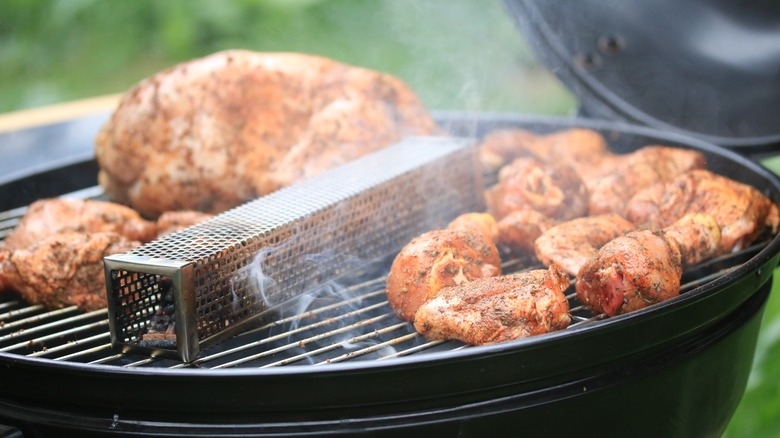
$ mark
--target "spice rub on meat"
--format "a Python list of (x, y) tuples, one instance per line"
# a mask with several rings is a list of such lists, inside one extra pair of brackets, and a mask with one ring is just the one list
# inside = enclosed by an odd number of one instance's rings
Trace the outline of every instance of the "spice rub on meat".
[(484, 278), (444, 288), (434, 297), (420, 307), (414, 321), (415, 329), (428, 339), (458, 340), (473, 345), (492, 344), (550, 332), (566, 328), (571, 321), (568, 302), (564, 294), (569, 285), (569, 277), (553, 264), (549, 269), (534, 270), (516, 274)]
[(534, 241), (534, 250), (537, 257), (546, 267), (557, 263), (564, 271), (573, 276), (577, 275), (583, 265), (592, 259), (603, 245), (617, 237), (636, 228), (633, 224), (620, 216), (613, 214), (606, 214), (572, 219), (549, 228)]
[(157, 222), (147, 221), (131, 208), (111, 202), (79, 199), (48, 198), (37, 201), (30, 205), (19, 223), (0, 245), (0, 291), (17, 293), (30, 304), (41, 304), (50, 309), (74, 305), (85, 311), (98, 309), (107, 306), (106, 296), (103, 257), (114, 254), (127, 252), (162, 235), (205, 220), (211, 216), (198, 212), (169, 212), (160, 217)]
[(433, 230), (415, 238), (401, 250), (392, 263), (387, 280), (386, 292), (390, 305), (402, 320), (413, 321), (419, 306), (436, 295), (442, 288), (467, 282), (480, 278), (501, 275), (501, 261), (496, 246), (484, 233), (464, 230)]
[(50, 198), (36, 201), (29, 205), (20, 222), (4, 240), (0, 246), (7, 250), (28, 249), (50, 235), (68, 232), (94, 233), (99, 232), (112, 232), (120, 235), (131, 241), (149, 242), (157, 236), (157, 226), (154, 222), (143, 219), (137, 212), (125, 206), (110, 202), (91, 200)]
[(582, 267), (576, 279), (576, 292), (580, 301), (598, 313), (603, 312), (610, 316), (634, 311), (679, 295), (683, 269), (715, 255), (720, 245), (721, 233), (713, 216), (694, 214), (687, 215), (663, 230), (644, 229), (632, 231), (609, 242), (600, 249), (597, 255)]
[(720, 227), (722, 236), (720, 254), (739, 250), (748, 246), (763, 232), (777, 233), (780, 223), (777, 205), (755, 188), (726, 177), (721, 176), (706, 170), (696, 170), (682, 174), (670, 181), (655, 184), (638, 193), (630, 199), (625, 211), (626, 217), (637, 225), (659, 228), (666, 227), (688, 213), (701, 213), (713, 216)]
[(96, 157), (100, 167), (99, 182), (113, 200), (131, 206), (146, 217), (155, 217), (166, 211), (191, 210), (217, 213), (340, 165), (394, 143), (408, 136), (437, 134), (441, 132), (422, 103), (408, 86), (393, 76), (340, 63), (323, 57), (294, 53), (261, 53), (243, 50), (228, 50), (179, 64), (145, 79), (127, 92), (96, 138)]
[(566, 165), (542, 162), (532, 158), (518, 158), (500, 170), (498, 183), (486, 191), (485, 196), (488, 210), (499, 220), (514, 211), (529, 209), (534, 210), (552, 219), (566, 220), (585, 215), (588, 210), (588, 193), (583, 182), (573, 169)]
[(42, 304), (48, 309), (76, 306), (83, 311), (87, 311), (105, 308), (107, 304), (106, 297), (103, 257), (113, 254), (122, 253), (138, 247), (141, 243), (137, 241), (131, 241), (119, 234), (111, 232), (101, 232), (87, 233), (68, 231), (47, 236), (24, 249), (18, 248), (13, 251), (0, 249), (0, 289), (13, 290), (29, 303)]

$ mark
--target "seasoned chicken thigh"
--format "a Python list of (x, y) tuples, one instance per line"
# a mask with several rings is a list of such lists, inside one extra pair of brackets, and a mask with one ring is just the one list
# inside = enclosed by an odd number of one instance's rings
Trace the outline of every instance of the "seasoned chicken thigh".
[(138, 213), (128, 207), (110, 202), (76, 199), (49, 198), (31, 203), (20, 222), (6, 238), (0, 246), (9, 251), (20, 249), (28, 249), (48, 236), (66, 232), (94, 233), (99, 232), (114, 232), (123, 236), (132, 241), (149, 242), (157, 236), (157, 225), (140, 217)]
[(188, 210), (183, 211), (177, 211), (165, 212), (159, 216), (156, 222), (158, 229), (158, 237), (179, 231), (190, 226), (195, 225), (213, 217), (213, 215), (196, 211)]
[(679, 248), (676, 241), (664, 235), (663, 231), (653, 231), (644, 229), (630, 232), (609, 242), (600, 249), (597, 257), (588, 261), (582, 268), (576, 282), (576, 290), (579, 300), (597, 313), (603, 312), (610, 316), (630, 312), (673, 297), (679, 294), (682, 265)]
[(566, 272), (575, 277), (582, 267), (595, 256), (603, 245), (615, 238), (635, 228), (633, 224), (617, 215), (611, 214), (602, 215), (579, 218), (564, 222), (549, 228), (537, 238), (534, 244), (535, 255), (546, 267), (556, 263)]
[(675, 297), (679, 294), (683, 268), (713, 256), (720, 246), (720, 233), (714, 218), (706, 215), (693, 214), (685, 216), (665, 229), (656, 231), (645, 229), (632, 231), (607, 243), (599, 250), (597, 255), (582, 267), (576, 281), (576, 292), (580, 301), (597, 312), (603, 312), (610, 316), (630, 312)]
[(12, 252), (0, 250), (0, 286), (17, 292), (29, 303), (42, 304), (49, 310), (73, 305), (84, 311), (94, 310), (107, 307), (107, 300), (105, 286), (103, 257), (110, 255), (125, 252), (138, 247), (141, 243), (137, 241), (131, 241), (114, 232), (64, 232), (45, 237), (24, 249), (18, 248)]
[(589, 203), (588, 214), (593, 215), (614, 213), (621, 214), (630, 198), (639, 191), (658, 182), (668, 181), (689, 170), (705, 168), (705, 156), (699, 152), (662, 146), (646, 146), (628, 154), (613, 157), (604, 165), (599, 166), (596, 171), (589, 174), (582, 174), (589, 193)]
[(487, 213), (470, 212), (460, 215), (448, 224), (447, 229), (454, 230), (476, 231), (481, 233), (488, 237), (491, 241), (496, 242), (498, 239), (499, 230), (496, 221), (491, 214)]
[(601, 134), (593, 130), (581, 128), (572, 128), (538, 136), (536, 141), (529, 142), (526, 148), (531, 155), (541, 161), (549, 163), (556, 163), (568, 166), (575, 170), (580, 175), (587, 175), (591, 169), (614, 155), (608, 149), (607, 142)]
[(533, 256), (535, 253), (535, 241), (539, 237), (546, 231), (556, 225), (558, 221), (551, 219), (535, 210), (527, 209), (522, 209), (510, 213), (497, 223), (498, 233), (498, 238), (497, 243), (500, 253), (513, 257), (522, 257)]
[(515, 210), (533, 209), (552, 219), (566, 220), (584, 215), (588, 207), (588, 193), (579, 176), (568, 166), (549, 163), (543, 163), (532, 158), (519, 158), (501, 169), (498, 183), (486, 191), (485, 196), (489, 211), (499, 220)]
[(463, 283), (480, 278), (501, 275), (501, 261), (495, 243), (483, 233), (479, 232), (459, 230), (435, 230), (422, 234), (414, 239), (402, 249), (393, 261), (387, 280), (386, 292), (390, 305), (401, 319), (412, 322), (419, 306), (436, 295), (444, 287)]
[(778, 230), (778, 207), (769, 199), (753, 187), (705, 170), (696, 170), (680, 175), (671, 181), (654, 185), (634, 195), (626, 207), (626, 217), (637, 225), (659, 228), (666, 227), (688, 213), (700, 213), (713, 216), (720, 227), (721, 235), (721, 254), (739, 250), (748, 246), (765, 230), (775, 234)]
[(457, 340), (474, 345), (491, 344), (550, 332), (566, 328), (571, 320), (568, 303), (564, 294), (569, 285), (569, 277), (554, 265), (546, 270), (536, 270), (510, 275), (478, 279), (458, 285), (444, 288), (433, 298), (420, 307), (414, 321), (415, 329), (429, 339)]
[(491, 172), (496, 172), (519, 157), (533, 156), (528, 147), (529, 144), (537, 139), (537, 135), (530, 131), (522, 129), (504, 129), (488, 133), (482, 140), (479, 146), (480, 150), (480, 159), (485, 170)]

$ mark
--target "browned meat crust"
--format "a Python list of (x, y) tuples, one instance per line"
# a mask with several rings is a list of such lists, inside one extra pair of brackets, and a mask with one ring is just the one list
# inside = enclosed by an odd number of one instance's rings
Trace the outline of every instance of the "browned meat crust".
[(485, 196), (489, 211), (499, 220), (514, 211), (532, 209), (552, 219), (565, 220), (586, 215), (588, 207), (588, 192), (579, 176), (569, 166), (550, 163), (544, 163), (532, 158), (519, 158), (501, 169), (498, 183), (486, 191)]
[(111, 232), (119, 234), (132, 241), (149, 242), (157, 236), (157, 227), (155, 223), (142, 219), (138, 213), (125, 206), (109, 202), (74, 199), (51, 198), (37, 201), (30, 204), (25, 214), (12, 232), (3, 240), (2, 247), (7, 250), (28, 249), (37, 244), (45, 237), (60, 233), (73, 232), (89, 233), (100, 232)]
[(569, 277), (554, 265), (547, 270), (535, 270), (517, 274), (478, 279), (458, 285), (444, 288), (433, 298), (420, 307), (414, 321), (415, 329), (429, 339), (459, 340), (474, 345), (492, 344), (545, 333), (566, 328), (570, 322), (569, 307), (564, 292), (569, 285)]
[(242, 50), (229, 50), (180, 64), (147, 78), (128, 91), (96, 139), (96, 157), (100, 166), (99, 182), (116, 201), (131, 206), (147, 217), (156, 217), (164, 211), (193, 210), (216, 213), (322, 172), (410, 136), (440, 133), (429, 113), (410, 88), (393, 76), (340, 63), (323, 57), (291, 53), (260, 53)]
[(31, 303), (42, 304), (49, 309), (76, 306), (81, 310), (86, 311), (105, 308), (107, 304), (104, 274), (103, 257), (113, 254), (126, 252), (140, 245), (138, 241), (130, 241), (118, 234), (110, 232), (83, 233), (79, 232), (65, 232), (46, 237), (25, 249), (17, 249), (12, 252), (0, 251), (0, 284), (19, 293), (23, 299)]
[(407, 244), (396, 257), (388, 275), (386, 292), (391, 306), (399, 317), (412, 322), (419, 306), (434, 296), (444, 287), (464, 283), (478, 278), (501, 275), (501, 261), (495, 244), (482, 233), (462, 230), (436, 230), (420, 235)]
[(602, 215), (579, 218), (564, 222), (547, 229), (534, 243), (535, 253), (538, 259), (545, 265), (557, 264), (566, 272), (575, 277), (583, 265), (595, 257), (600, 247), (615, 238), (635, 228), (633, 224), (617, 215), (611, 214)]
[(713, 216), (721, 228), (721, 244), (720, 253), (726, 253), (744, 248), (752, 242), (763, 232), (767, 230), (774, 234), (778, 229), (778, 207), (764, 195), (753, 187), (705, 170), (695, 170), (678, 176), (670, 181), (651, 186), (633, 196), (626, 208), (626, 217), (637, 225), (659, 228), (667, 227), (688, 213), (700, 213)]

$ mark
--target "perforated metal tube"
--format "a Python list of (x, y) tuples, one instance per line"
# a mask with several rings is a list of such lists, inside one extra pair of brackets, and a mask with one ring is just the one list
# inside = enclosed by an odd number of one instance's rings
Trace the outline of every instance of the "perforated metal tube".
[(105, 266), (112, 345), (122, 351), (140, 351), (155, 355), (177, 356), (186, 362), (195, 359), (202, 348), (241, 331), (273, 307), (294, 298), (350, 269), (392, 256), (415, 236), (433, 228), (440, 227), (462, 212), (484, 210), (482, 174), (474, 141), (465, 139), (425, 137), (408, 139), (319, 176), (257, 199), (199, 224), (144, 245), (128, 253), (105, 257)]

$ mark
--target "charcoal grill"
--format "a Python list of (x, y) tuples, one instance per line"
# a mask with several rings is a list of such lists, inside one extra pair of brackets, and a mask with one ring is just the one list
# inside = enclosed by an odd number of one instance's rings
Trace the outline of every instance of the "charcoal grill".
[[(722, 433), (741, 398), (751, 366), (761, 319), (780, 254), (780, 239), (776, 235), (744, 251), (697, 266), (684, 274), (681, 296), (632, 313), (611, 318), (589, 315), (568, 291), (575, 321), (567, 330), (495, 345), (470, 347), (457, 342), (428, 342), (393, 315), (384, 297), (383, 285), (389, 264), (386, 260), (347, 273), (276, 309), (275, 317), (244, 333), (206, 348), (192, 361), (112, 349), (106, 310), (83, 314), (71, 308), (51, 312), (8, 298), (0, 304), (0, 420), (30, 436), (48, 436), (62, 431), (79, 432), (80, 436), (103, 435), (285, 436), (350, 434), (444, 436), (482, 436), (520, 430), (525, 434), (626, 436), (640, 432), (652, 436), (716, 436)], [(582, 98), (582, 114), (613, 119), (608, 121), (577, 117), (565, 118), (496, 114), (438, 113), (439, 124), (457, 137), (478, 139), (496, 129), (521, 128), (543, 133), (580, 126), (602, 132), (616, 153), (628, 152), (650, 143), (697, 149), (706, 155), (709, 169), (761, 189), (775, 202), (780, 201), (780, 179), (750, 159), (711, 143), (761, 145), (777, 140), (770, 134), (746, 135), (743, 142), (730, 132), (709, 136), (667, 128), (676, 121), (659, 122), (641, 112), (622, 112), (627, 103), (603, 98), (598, 72), (620, 57), (586, 50), (599, 40), (575, 41), (576, 53), (600, 53), (602, 58), (568, 56), (567, 44), (554, 39), (548, 31), (549, 15), (542, 2), (510, 1), (510, 10), (534, 20), (517, 19), (536, 45), (551, 54), (546, 60)], [(67, 193), (76, 197), (100, 199), (104, 194), (93, 185), (97, 171), (90, 155), (1, 181), (3, 233), (12, 228), (28, 203), (37, 198)], [(598, 2), (583, 1), (583, 18), (603, 10)], [(620, 32), (625, 53), (632, 53), (631, 27)], [(534, 267), (518, 263), (503, 267), (510, 272)]]
[[(83, 434), (284, 435), (367, 432), (395, 434), (399, 431), (446, 434), (499, 432), (509, 424), (522, 423), (528, 432), (582, 433), (583, 429), (618, 434), (638, 427), (660, 433), (671, 429), (686, 435), (708, 434), (723, 430), (746, 385), (763, 308), (780, 251), (780, 241), (776, 237), (736, 254), (706, 263), (684, 274), (684, 292), (679, 297), (643, 310), (612, 318), (589, 314), (569, 291), (575, 321), (567, 330), (491, 346), (470, 347), (457, 342), (429, 342), (417, 335), (412, 326), (395, 318), (382, 291), (389, 261), (380, 261), (349, 272), (278, 309), (276, 317), (245, 333), (208, 347), (192, 362), (134, 352), (116, 352), (111, 346), (107, 311), (81, 313), (72, 308), (48, 311), (10, 299), (1, 304), (0, 355), (4, 377), (0, 395), (0, 418), (33, 436), (59, 430), (78, 430)], [(763, 189), (776, 203), (780, 198), (780, 183), (774, 175), (747, 158), (701, 141), (629, 125), (582, 119), (546, 118), (496, 114), (472, 115), (440, 113), (440, 124), (459, 137), (477, 138), (495, 129), (520, 127), (542, 133), (576, 126), (600, 130), (617, 152), (626, 152), (652, 142), (701, 150), (713, 170)], [(594, 405), (625, 406), (628, 400), (649, 408), (672, 423), (620, 415), (606, 423), (588, 414)], [(97, 168), (83, 162), (85, 187), (69, 196), (102, 199), (103, 193), (93, 185)], [(8, 209), (3, 218), (3, 233), (14, 226), (24, 207)], [(27, 176), (45, 182), (59, 169)], [(521, 262), (504, 266), (508, 272), (533, 268)], [(563, 409), (572, 423), (557, 421)]]

